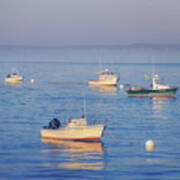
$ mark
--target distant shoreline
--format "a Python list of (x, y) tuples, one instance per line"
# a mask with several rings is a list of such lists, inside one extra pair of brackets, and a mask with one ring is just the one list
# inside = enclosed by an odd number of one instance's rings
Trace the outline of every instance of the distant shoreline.
[(52, 46), (45, 46), (25, 45), (0, 45), (0, 48), (76, 48), (74, 49), (82, 48), (86, 49), (87, 48), (95, 49), (97, 48), (118, 49), (147, 49), (151, 50), (160, 49), (166, 49), (166, 50), (170, 49), (179, 50), (180, 48), (180, 44), (149, 44), (133, 43), (135, 44), (119, 45), (70, 45)]

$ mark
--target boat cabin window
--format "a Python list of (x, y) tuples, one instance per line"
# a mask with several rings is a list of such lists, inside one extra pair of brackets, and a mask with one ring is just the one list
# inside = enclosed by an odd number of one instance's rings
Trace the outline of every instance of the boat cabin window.
[(164, 83), (163, 79), (157, 79), (154, 81), (158, 84), (164, 84)]
[(105, 72), (102, 72), (102, 75), (113, 75), (113, 72), (109, 71)]

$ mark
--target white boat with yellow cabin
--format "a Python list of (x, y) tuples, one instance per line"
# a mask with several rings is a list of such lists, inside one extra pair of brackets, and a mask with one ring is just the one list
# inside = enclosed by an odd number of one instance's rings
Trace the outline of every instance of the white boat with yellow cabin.
[(6, 78), (5, 77), (5, 82), (8, 83), (19, 83), (23, 82), (23, 77), (22, 76), (18, 76), (18, 74), (16, 73), (11, 73), (13, 74), (8, 74)]
[(99, 79), (97, 80), (91, 80), (87, 83), (91, 86), (116, 86), (118, 81), (119, 81), (119, 77), (118, 76), (114, 74), (114, 72), (108, 69), (104, 69), (106, 70), (99, 72)]
[(100, 140), (103, 134), (105, 128), (105, 124), (89, 125), (87, 123), (86, 118), (82, 117), (84, 118), (72, 119), (70, 120), (72, 121), (67, 121), (66, 126), (64, 127), (60, 127), (53, 129), (50, 127), (46, 127), (42, 129), (41, 130), (41, 135), (43, 139), (60, 140)]

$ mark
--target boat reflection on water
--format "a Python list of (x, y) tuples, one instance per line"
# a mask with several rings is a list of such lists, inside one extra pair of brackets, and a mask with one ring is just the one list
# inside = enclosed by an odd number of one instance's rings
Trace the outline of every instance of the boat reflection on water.
[(111, 85), (107, 86), (103, 85), (104, 86), (93, 86), (89, 85), (89, 87), (98, 89), (100, 92), (105, 92), (114, 93), (115, 94), (117, 90), (117, 87), (115, 86), (109, 86)]
[(49, 145), (47, 149), (46, 150), (42, 150), (42, 153), (47, 153), (49, 161), (49, 163), (45, 164), (46, 166), (63, 168), (74, 169), (82, 169), (95, 170), (99, 170), (104, 169), (105, 164), (104, 161), (104, 153), (103, 144), (100, 142), (91, 142), (73, 141), (53, 140), (42, 139), (40, 140), (44, 143), (50, 143), (47, 145)]
[(154, 112), (154, 117), (164, 119), (168, 118), (167, 117), (163, 115), (163, 105), (166, 103), (167, 99), (168, 98), (163, 98), (153, 97), (152, 99), (152, 103), (153, 107), (152, 108)]

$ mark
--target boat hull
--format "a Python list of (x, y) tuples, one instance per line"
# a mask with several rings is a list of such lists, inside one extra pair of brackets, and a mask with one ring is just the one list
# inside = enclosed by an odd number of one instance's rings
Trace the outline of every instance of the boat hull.
[(108, 81), (94, 80), (90, 80), (88, 83), (89, 86), (116, 86), (117, 84), (117, 80), (113, 81)]
[(19, 78), (5, 78), (5, 82), (8, 83), (22, 83), (23, 82), (23, 78), (21, 77), (17, 77)]
[(41, 134), (42, 138), (46, 139), (57, 140), (100, 140), (104, 130), (105, 126), (103, 125), (94, 125), (94, 126), (76, 127), (75, 128), (67, 127), (60, 129), (41, 129)]
[(170, 88), (172, 89), (156, 90), (149, 89), (135, 90), (130, 90), (126, 91), (127, 95), (129, 96), (144, 97), (174, 97), (178, 88)]

